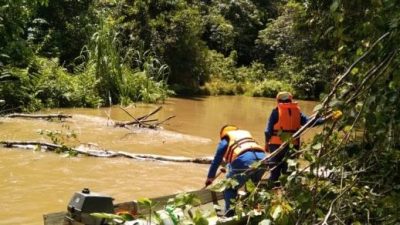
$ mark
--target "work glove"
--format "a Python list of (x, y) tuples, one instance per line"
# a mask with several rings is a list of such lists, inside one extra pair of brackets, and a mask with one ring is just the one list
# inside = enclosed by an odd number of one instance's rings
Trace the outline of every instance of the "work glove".
[(207, 186), (211, 185), (214, 179), (215, 178), (207, 178), (205, 182), (205, 186), (207, 187)]
[(336, 121), (341, 118), (343, 114), (342, 111), (338, 110), (336, 110), (332, 112), (332, 120)]

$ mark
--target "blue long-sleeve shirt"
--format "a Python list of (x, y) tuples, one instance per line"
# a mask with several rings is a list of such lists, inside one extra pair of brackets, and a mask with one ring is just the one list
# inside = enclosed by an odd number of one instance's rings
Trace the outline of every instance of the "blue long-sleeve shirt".
[[(272, 110), (272, 111), (268, 121), (266, 125), (265, 132), (265, 138), (266, 144), (268, 143), (273, 133), (273, 129), (275, 124), (278, 122), (279, 118), (279, 113), (277, 108), (276, 108)], [(301, 120), (300, 122), (301, 126), (302, 126), (308, 122), (310, 118), (301, 112), (300, 118)], [(323, 123), (324, 121), (324, 119), (323, 118), (319, 118), (313, 126), (319, 125)]]
[(210, 178), (214, 178), (216, 175), (216, 173), (223, 159), (223, 157), (228, 146), (228, 142), (224, 137), (219, 143), (213, 160), (209, 169), (208, 176), (206, 177)]

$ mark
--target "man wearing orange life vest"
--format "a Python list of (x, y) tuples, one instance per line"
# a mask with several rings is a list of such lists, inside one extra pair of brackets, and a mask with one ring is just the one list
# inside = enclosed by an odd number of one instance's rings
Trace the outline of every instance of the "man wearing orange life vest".
[[(283, 132), (287, 133), (291, 135), (297, 131), (302, 125), (306, 124), (309, 119), (307, 116), (302, 113), (297, 103), (298, 102), (293, 102), (293, 98), (290, 92), (279, 92), (276, 97), (278, 105), (275, 109), (273, 109), (269, 118), (265, 131), (265, 140), (266, 138), (265, 151), (273, 153), (283, 142), (279, 135)], [(270, 175), (269, 180), (276, 185), (281, 173), (285, 173), (287, 170), (287, 164), (284, 158), (288, 151), (290, 147), (286, 147), (283, 151), (278, 154), (270, 159), (269, 163), (273, 169), (270, 171)], [(297, 139), (293, 141), (294, 148), (299, 149), (301, 140)], [(318, 119), (314, 125), (318, 125), (324, 122), (324, 119)]]
[(236, 198), (238, 189), (250, 178), (255, 184), (261, 179), (265, 169), (261, 169), (253, 171), (248, 171), (247, 175), (242, 173), (248, 170), (253, 163), (264, 158), (265, 156), (265, 150), (258, 144), (256, 142), (252, 136), (248, 131), (238, 129), (235, 125), (225, 125), (220, 132), (220, 141), (213, 160), (211, 164), (205, 184), (207, 186), (211, 184), (215, 178), (218, 168), (223, 160), (227, 163), (228, 171), (226, 177), (236, 179), (239, 183), (236, 187), (228, 188), (224, 191), (225, 209), (225, 216), (229, 217), (234, 215), (234, 210), (230, 209), (231, 201)]

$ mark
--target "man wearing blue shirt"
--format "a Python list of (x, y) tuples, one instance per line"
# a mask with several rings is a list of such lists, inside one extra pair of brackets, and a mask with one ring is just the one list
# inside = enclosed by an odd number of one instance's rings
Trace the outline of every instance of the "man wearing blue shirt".
[(218, 168), (223, 161), (227, 163), (228, 171), (226, 177), (236, 179), (239, 184), (235, 187), (229, 187), (224, 191), (225, 209), (225, 216), (229, 217), (234, 215), (234, 210), (230, 209), (231, 201), (236, 198), (238, 189), (250, 178), (255, 183), (259, 182), (264, 172), (264, 169), (258, 169), (252, 171), (248, 170), (253, 163), (262, 159), (265, 157), (265, 152), (263, 148), (256, 143), (250, 132), (243, 130), (239, 130), (235, 125), (227, 125), (221, 128), (220, 135), (221, 139), (219, 143), (213, 160), (211, 164), (205, 184), (207, 186), (211, 184), (215, 178)]

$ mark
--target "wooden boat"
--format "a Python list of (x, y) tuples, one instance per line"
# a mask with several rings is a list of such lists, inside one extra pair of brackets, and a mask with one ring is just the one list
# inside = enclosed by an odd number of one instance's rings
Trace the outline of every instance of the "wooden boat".
[[(216, 204), (223, 205), (223, 197), (222, 193), (211, 192), (210, 190), (203, 189), (198, 191), (187, 192), (184, 194), (192, 194), (198, 198), (201, 203), (194, 206), (194, 209), (199, 209), (213, 211)], [(84, 224), (95, 225), (90, 223), (82, 223), (82, 221), (77, 221), (71, 218), (71, 213), (70, 206), (68, 206), (68, 211), (60, 212), (50, 213), (43, 215), (44, 225), (82, 225)], [(148, 208), (141, 208), (137, 201), (131, 201), (127, 202), (119, 203), (113, 205), (114, 212), (129, 212), (130, 214), (141, 215), (147, 215), (150, 213)], [(168, 200), (176, 198), (179, 194), (175, 194), (171, 195), (165, 196), (149, 199), (151, 202), (156, 203), (152, 210), (157, 212), (163, 210), (167, 204)], [(235, 217), (231, 218), (218, 218), (215, 212), (213, 217), (207, 218), (210, 224), (222, 224), (227, 225), (242, 224), (244, 219), (238, 220)], [(148, 221), (142, 223), (137, 222), (133, 223), (126, 223), (129, 224), (133, 224), (137, 225), (144, 224), (150, 224), (146, 222)], [(70, 203), (76, 201), (73, 196)], [(101, 222), (100, 224), (109, 224)]]

